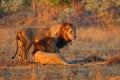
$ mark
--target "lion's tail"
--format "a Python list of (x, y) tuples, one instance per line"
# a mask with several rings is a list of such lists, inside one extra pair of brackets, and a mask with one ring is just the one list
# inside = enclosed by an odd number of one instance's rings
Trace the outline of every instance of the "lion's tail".
[(20, 40), (20, 35), (19, 37), (20, 33), (19, 31), (16, 36), (16, 51), (13, 57), (12, 58), (13, 60), (16, 56), (18, 51), (18, 40)]

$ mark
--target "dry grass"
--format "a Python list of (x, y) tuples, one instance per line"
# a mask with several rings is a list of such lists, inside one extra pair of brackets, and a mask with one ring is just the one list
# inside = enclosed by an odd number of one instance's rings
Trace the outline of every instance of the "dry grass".
[[(77, 28), (77, 37), (75, 41), (74, 41), (72, 45), (68, 45), (68, 47), (63, 48), (61, 51), (67, 60), (82, 60), (87, 59), (91, 61), (83, 62), (81, 66), (81, 63), (76, 64), (76, 66), (68, 66), (54, 65), (50, 65), (30, 64), (23, 64), (16, 61), (17, 62), (12, 61), (11, 59), (16, 49), (15, 37), (15, 33), (22, 27), (12, 28), (0, 28), (0, 37), (1, 35), (0, 42), (0, 80), (8, 80), (6, 79), (13, 80), (22, 80), (20, 79), (24, 78), (24, 80), (69, 80), (119, 80), (120, 78), (120, 68), (119, 70), (120, 64), (115, 61), (119, 61), (120, 58), (118, 56), (120, 52), (120, 30), (119, 26), (111, 25), (103, 27), (86, 27), (88, 28), (83, 27)], [(112, 65), (104, 65), (104, 66), (96, 64), (96, 62), (94, 59), (103, 58), (103, 59), (108, 60), (108, 62), (112, 63)], [(28, 23), (26, 22), (27, 25), (32, 24), (33, 19), (29, 21), (30, 18), (28, 18)], [(90, 57), (88, 57), (92, 55), (96, 55), (96, 57), (93, 56), (91, 60)], [(32, 60), (32, 59), (29, 55), (29, 60), (33, 61)]]
[(106, 80), (119, 80), (120, 78), (120, 76), (115, 76), (111, 77), (109, 76), (104, 79)]
[(106, 65), (112, 65), (118, 63), (120, 63), (120, 54), (116, 55), (111, 56), (111, 58), (107, 60)]
[[(0, 20), (0, 80), (120, 80), (120, 56), (119, 58), (120, 50), (120, 29), (119, 25), (116, 25), (110, 24), (100, 27), (93, 26), (85, 27), (81, 27), (81, 25), (84, 25), (92, 20), (94, 21), (94, 18), (91, 19), (89, 15), (83, 13), (85, 8), (82, 4), (78, 3), (78, 5), (76, 2), (76, 8), (74, 4), (71, 4), (71, 8), (73, 9), (73, 12), (69, 12), (74, 16), (70, 17), (68, 17), (64, 11), (68, 8), (65, 8), (69, 6), (63, 4), (62, 8), (49, 6), (44, 2), (43, 4), (37, 4), (37, 16), (33, 16), (34, 12), (30, 10), (9, 16), (10, 17), (7, 16), (4, 18)], [(72, 45), (69, 44), (68, 47), (61, 49), (61, 52), (67, 60), (78, 60), (77, 64), (75, 66), (71, 66), (51, 65), (43, 65), (35, 63), (26, 64), (18, 62), (16, 58), (13, 62), (11, 59), (16, 50), (16, 46), (15, 35), (18, 30), (24, 27), (41, 27), (41, 28), (45, 27), (49, 27), (55, 23), (61, 21), (68, 21), (73, 23), (78, 26), (77, 27), (77, 37), (75, 41), (74, 41)], [(106, 65), (100, 65), (96, 63), (100, 63), (101, 59), (107, 60), (103, 63)], [(32, 57), (29, 53), (28, 60), (33, 61), (34, 61), (33, 56)], [(32, 48), (31, 48), (30, 52), (31, 52)], [(41, 0), (44, 1), (46, 0)]]
[(120, 64), (120, 54), (116, 54), (118, 55), (113, 55), (108, 59), (104, 62), (97, 63), (97, 64), (102, 65), (109, 65)]
[(100, 42), (107, 42), (114, 41), (119, 42), (120, 40), (120, 34), (119, 36), (120, 32), (120, 28), (117, 26), (104, 26), (106, 27), (101, 28), (103, 27), (96, 27), (84, 28), (84, 27), (79, 29), (77, 35), (78, 33), (78, 39), (81, 40), (85, 41)]
[(25, 26), (29, 26), (32, 25), (33, 21), (35, 21), (35, 20), (34, 16), (30, 16), (30, 18), (29, 16), (25, 22)]

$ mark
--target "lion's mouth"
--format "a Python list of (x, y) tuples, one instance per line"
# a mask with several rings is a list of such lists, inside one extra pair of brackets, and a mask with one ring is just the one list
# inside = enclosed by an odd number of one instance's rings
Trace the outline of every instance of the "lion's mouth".
[(69, 38), (70, 42), (73, 42), (75, 39), (76, 38)]

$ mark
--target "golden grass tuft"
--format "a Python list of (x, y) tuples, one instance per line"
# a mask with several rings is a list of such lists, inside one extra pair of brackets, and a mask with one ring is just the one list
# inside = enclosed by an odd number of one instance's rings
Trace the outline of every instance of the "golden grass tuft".
[(112, 76), (114, 77), (108, 76), (110, 77), (106, 77), (105, 80), (120, 80), (120, 76)]
[(103, 80), (103, 78), (99, 68), (97, 67), (95, 67), (94, 72), (95, 75), (94, 80)]

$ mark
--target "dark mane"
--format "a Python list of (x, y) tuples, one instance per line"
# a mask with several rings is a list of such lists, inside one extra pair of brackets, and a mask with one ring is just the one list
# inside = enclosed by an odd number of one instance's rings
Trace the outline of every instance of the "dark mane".
[(63, 39), (64, 38), (59, 37), (57, 43), (56, 44), (58, 48), (62, 48), (69, 43), (67, 42)]
[(66, 23), (63, 23), (60, 30), (58, 39), (56, 44), (58, 48), (62, 48), (67, 45), (70, 41), (66, 41), (63, 36), (64, 35), (63, 31), (63, 27), (64, 29), (67, 25), (72, 26), (74, 26), (70, 23), (64, 22)]

